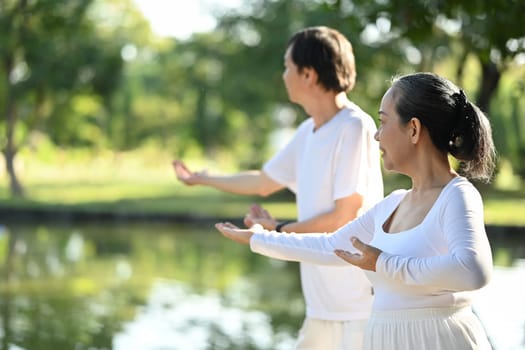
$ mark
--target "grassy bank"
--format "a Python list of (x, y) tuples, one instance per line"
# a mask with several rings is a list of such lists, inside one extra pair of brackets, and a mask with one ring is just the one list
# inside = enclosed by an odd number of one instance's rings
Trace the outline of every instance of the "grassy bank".
[[(177, 182), (171, 167), (171, 159), (169, 155), (160, 155), (153, 150), (145, 150), (131, 154), (102, 153), (94, 157), (79, 153), (56, 153), (43, 159), (30, 154), (22, 155), (18, 160), (17, 169), (27, 195), (22, 199), (10, 199), (6, 174), (0, 172), (0, 209), (21, 210), (45, 209), (66, 212), (70, 210), (97, 213), (111, 213), (131, 215), (137, 214), (153, 214), (200, 217), (241, 218), (250, 204), (256, 202), (263, 203), (268, 210), (279, 218), (295, 218), (295, 207), (292, 194), (285, 192), (267, 198), (247, 197), (228, 194), (204, 187), (187, 187)], [(479, 186), (484, 198), (486, 219), (487, 224), (525, 226), (525, 191), (522, 187), (511, 190), (498, 189), (493, 186)], [(388, 175), (385, 178), (385, 190), (388, 194), (392, 189), (410, 186), (404, 177)], [(225, 172), (235, 170), (223, 164), (208, 164), (210, 169)], [(197, 162), (189, 162), (194, 169), (203, 169), (204, 164)]]

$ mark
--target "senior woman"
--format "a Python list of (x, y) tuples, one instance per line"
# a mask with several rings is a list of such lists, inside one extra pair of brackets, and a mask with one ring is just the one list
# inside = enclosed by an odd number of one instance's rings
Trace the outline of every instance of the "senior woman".
[[(363, 215), (330, 234), (286, 234), (263, 230), (258, 224), (249, 229), (240, 229), (229, 223), (217, 223), (216, 228), (229, 238), (241, 243), (250, 244), (252, 251), (277, 259), (343, 266), (348, 263), (361, 267), (373, 283), (375, 294), (372, 314), (365, 333), (364, 350), (416, 350), (491, 349), (490, 345), (482, 326), (471, 308), (474, 292), (487, 284), (492, 273), (492, 256), (484, 225), (482, 198), (469, 179), (490, 181), (494, 167), (495, 154), (489, 121), (477, 106), (468, 100), (464, 92), (448, 80), (433, 73), (416, 73), (398, 77), (383, 97), (379, 113), (380, 125), (376, 134), (381, 150), (385, 169), (408, 175), (413, 183), (410, 189), (394, 191)], [(453, 157), (457, 160), (457, 168), (450, 162)]]

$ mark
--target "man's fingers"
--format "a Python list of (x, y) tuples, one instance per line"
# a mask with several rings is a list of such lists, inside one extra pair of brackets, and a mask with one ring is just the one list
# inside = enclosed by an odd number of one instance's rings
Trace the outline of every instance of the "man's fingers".
[(262, 208), (263, 211), (263, 215), (267, 218), (271, 218), (271, 216), (267, 210)]
[(188, 176), (190, 172), (189, 171), (184, 165), (178, 162), (174, 162), (173, 165), (175, 171), (177, 175), (177, 176), (182, 177)]
[(254, 222), (251, 215), (249, 214), (247, 214), (244, 218), (243, 222), (246, 227), (250, 227), (254, 225), (252, 224), (256, 223)]
[(260, 205), (256, 204), (254, 204), (253, 207), (254, 214), (258, 217), (261, 217), (263, 212), (262, 207)]
[(250, 207), (249, 215), (256, 219), (270, 219), (272, 218), (268, 211), (258, 204), (252, 204)]
[(257, 217), (257, 204), (252, 204), (250, 207), (249, 212), (252, 216)]
[(172, 164), (175, 169), (184, 169), (186, 168), (182, 162), (175, 160), (177, 161), (173, 161)]

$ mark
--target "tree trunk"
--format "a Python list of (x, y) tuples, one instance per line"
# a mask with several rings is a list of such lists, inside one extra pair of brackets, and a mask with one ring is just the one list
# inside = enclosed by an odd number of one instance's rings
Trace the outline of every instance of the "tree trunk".
[(501, 73), (493, 62), (482, 62), (482, 73), (481, 84), (477, 99), (477, 104), (480, 109), (484, 112), (488, 112), (490, 101), (494, 93), (497, 89), (501, 77)]
[(10, 192), (13, 197), (22, 197), (24, 193), (22, 186), (17, 177), (14, 162), (17, 151), (14, 141), (14, 132), (16, 124), (16, 116), (14, 103), (12, 95), (8, 91), (8, 98), (6, 110), (6, 145), (3, 151), (6, 169), (10, 183)]
[(23, 189), (17, 177), (14, 165), (14, 161), (17, 151), (14, 138), (14, 133), (17, 119), (16, 114), (15, 97), (12, 85), (9, 80), (10, 73), (13, 67), (13, 58), (9, 56), (4, 58), (4, 66), (6, 74), (5, 83), (5, 90), (6, 94), (5, 103), (5, 118), (6, 142), (5, 147), (2, 151), (4, 156), (6, 170), (9, 178), (11, 195), (14, 197), (23, 197)]
[(6, 47), (3, 53), (2, 61), (5, 77), (4, 83), (5, 95), (5, 107), (4, 112), (6, 136), (5, 146), (2, 150), (4, 157), (6, 170), (9, 178), (11, 195), (14, 197), (23, 197), (23, 189), (17, 177), (14, 165), (14, 161), (17, 151), (14, 137), (17, 121), (16, 98), (15, 89), (10, 80), (10, 76), (15, 64), (15, 51), (16, 44), (19, 40), (29, 17), (25, 12), (27, 5), (27, 0), (19, 0), (17, 6), (13, 7), (13, 10), (7, 15), (6, 20), (7, 24), (15, 34), (13, 36), (13, 40), (10, 45)]
[(467, 57), (468, 59), (469, 51), (465, 48), (458, 60), (458, 66), (456, 70), (456, 82), (459, 86), (463, 86), (464, 84), (463, 83), (464, 73)]

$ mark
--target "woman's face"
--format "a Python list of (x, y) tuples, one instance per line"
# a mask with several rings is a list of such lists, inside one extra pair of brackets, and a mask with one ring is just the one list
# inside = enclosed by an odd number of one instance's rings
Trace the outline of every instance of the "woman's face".
[(413, 145), (411, 141), (410, 134), (409, 125), (403, 125), (400, 118), (395, 109), (395, 104), (393, 94), (393, 88), (390, 88), (385, 94), (382, 99), (379, 114), (380, 124), (374, 138), (379, 142), (379, 144), (382, 154), (384, 169), (407, 174), (404, 170), (410, 161), (413, 154)]

